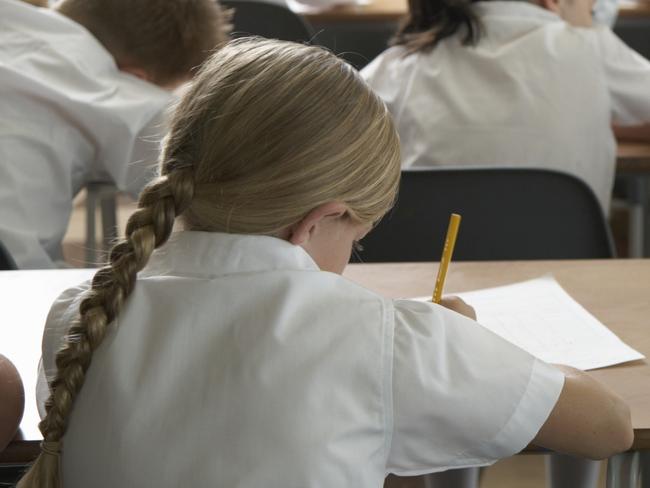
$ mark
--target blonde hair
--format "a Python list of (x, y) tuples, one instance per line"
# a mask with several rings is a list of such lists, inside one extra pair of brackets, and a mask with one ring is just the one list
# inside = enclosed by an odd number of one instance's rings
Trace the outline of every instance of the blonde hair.
[(58, 487), (59, 453), (72, 405), (83, 383), (94, 350), (101, 344), (108, 325), (116, 316), (135, 285), (137, 272), (143, 268), (154, 250), (166, 242), (179, 215), (189, 229), (275, 235), (288, 226), (299, 222), (309, 211), (326, 202), (339, 201), (348, 206), (350, 218), (360, 222), (375, 223), (392, 207), (396, 194), (401, 170), (398, 138), (386, 108), (351, 67), (323, 49), (279, 41), (240, 39), (219, 50), (204, 66), (176, 110), (161, 159), (161, 176), (141, 193), (139, 208), (127, 223), (126, 236), (110, 253), (110, 264), (98, 271), (80, 307), (80, 320), (72, 326), (56, 362), (58, 370), (47, 405), (47, 415), (40, 425), (45, 440), (41, 455), (18, 487)]
[(92, 33), (114, 57), (118, 65), (144, 70), (152, 82), (164, 86), (188, 79), (215, 48), (228, 40), (230, 14), (222, 9), (216, 0), (61, 0), (54, 8), (62, 14), (82, 25)]

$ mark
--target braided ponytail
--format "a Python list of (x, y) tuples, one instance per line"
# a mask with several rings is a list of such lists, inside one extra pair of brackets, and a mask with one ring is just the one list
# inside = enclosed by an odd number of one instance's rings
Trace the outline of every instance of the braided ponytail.
[(145, 266), (154, 250), (164, 244), (171, 234), (176, 216), (181, 214), (191, 203), (194, 192), (192, 168), (169, 169), (174, 165), (168, 165), (164, 175), (144, 189), (139, 200), (138, 209), (128, 221), (125, 239), (114, 246), (110, 253), (108, 265), (98, 270), (92, 281), (92, 285), (81, 303), (79, 319), (68, 331), (63, 348), (56, 355), (57, 374), (51, 385), (51, 394), (46, 404), (47, 415), (39, 424), (44, 440), (41, 444), (41, 453), (24, 477), (18, 483), (17, 488), (61, 488), (60, 458), (62, 440), (74, 401), (83, 384), (93, 353), (102, 342), (108, 326), (115, 318), (133, 289), (137, 273)]
[(466, 45), (476, 45), (481, 38), (483, 26), (479, 18), (472, 8), (472, 4), (480, 0), (409, 0), (409, 13), (400, 25), (397, 32), (390, 42), (391, 45), (405, 45), (409, 54), (432, 49), (441, 41), (456, 34), (459, 30), (464, 29), (464, 35), (461, 42)]

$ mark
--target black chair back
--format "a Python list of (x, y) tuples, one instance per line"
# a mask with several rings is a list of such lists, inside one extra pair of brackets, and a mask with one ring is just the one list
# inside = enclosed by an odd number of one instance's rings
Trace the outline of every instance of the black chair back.
[(254, 35), (267, 38), (298, 42), (309, 42), (313, 36), (313, 31), (310, 25), (302, 18), (284, 6), (257, 0), (225, 0), (220, 3), (226, 7), (235, 9), (232, 21), (234, 27), (232, 36), (236, 38)]
[(416, 169), (403, 171), (397, 204), (368, 235), (362, 242), (364, 250), (359, 254), (359, 262), (439, 261), (441, 255), (450, 214), (455, 212), (463, 216), (453, 257), (454, 260), (505, 260), (609, 258), (615, 255), (610, 231), (601, 208), (592, 190), (581, 180), (569, 174), (549, 170), (525, 168), (454, 168)]

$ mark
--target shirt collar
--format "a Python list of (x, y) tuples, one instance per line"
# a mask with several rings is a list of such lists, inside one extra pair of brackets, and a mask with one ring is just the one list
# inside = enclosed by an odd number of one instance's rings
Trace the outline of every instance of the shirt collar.
[(259, 272), (278, 270), (302, 270), (315, 271), (319, 270), (317, 264), (303, 248), (278, 238), (267, 236), (188, 231), (174, 233), (165, 245), (155, 251), (140, 276), (175, 275), (206, 277), (220, 276), (225, 274)]
[(495, 0), (490, 1), (480, 1), (473, 4), (473, 7), (481, 17), (493, 15), (507, 17), (524, 17), (533, 19), (562, 21), (562, 19), (555, 13), (527, 1), (507, 0), (503, 1)]

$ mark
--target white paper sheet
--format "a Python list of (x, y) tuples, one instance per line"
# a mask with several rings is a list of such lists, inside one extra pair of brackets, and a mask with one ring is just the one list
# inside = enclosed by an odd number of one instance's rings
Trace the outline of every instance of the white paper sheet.
[(642, 354), (627, 345), (579, 304), (550, 276), (505, 286), (457, 294), (475, 308), (479, 323), (495, 333), (546, 362), (564, 364), (585, 370), (598, 368), (644, 358)]

